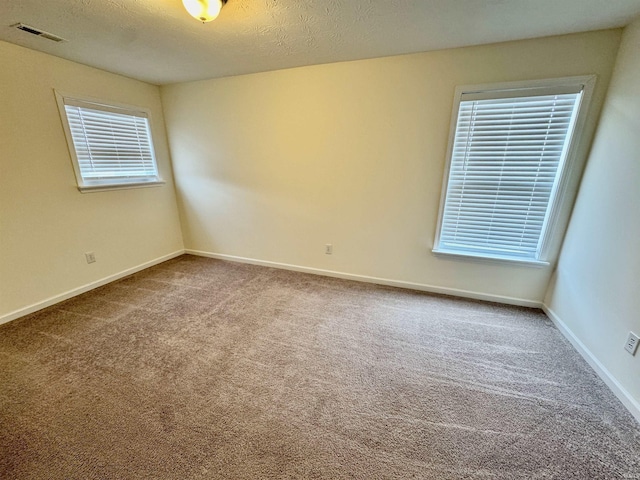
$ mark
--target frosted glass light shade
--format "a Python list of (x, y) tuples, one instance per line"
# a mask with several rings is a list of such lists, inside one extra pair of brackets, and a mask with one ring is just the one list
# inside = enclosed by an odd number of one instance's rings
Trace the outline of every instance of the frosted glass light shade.
[(185, 8), (190, 15), (203, 22), (209, 22), (217, 18), (223, 5), (223, 0), (182, 0)]

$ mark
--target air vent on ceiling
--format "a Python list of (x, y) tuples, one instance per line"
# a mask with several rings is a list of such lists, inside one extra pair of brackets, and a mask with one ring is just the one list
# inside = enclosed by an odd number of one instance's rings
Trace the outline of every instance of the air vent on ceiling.
[(11, 26), (26, 32), (35, 35), (57, 42), (67, 41), (60, 37), (53, 34), (22, 23), (18, 23)]

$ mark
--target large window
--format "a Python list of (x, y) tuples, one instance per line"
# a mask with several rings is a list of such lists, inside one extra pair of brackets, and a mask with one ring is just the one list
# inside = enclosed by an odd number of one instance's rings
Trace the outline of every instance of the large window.
[(439, 253), (538, 263), (545, 261), (545, 243), (554, 220), (557, 202), (562, 195), (563, 177), (572, 153), (572, 144), (582, 121), (581, 112), (585, 109), (585, 97), (590, 94), (594, 78), (587, 77), (540, 82), (530, 85), (517, 84), (499, 88), (461, 88), (457, 90), (447, 170), (445, 174), (444, 191), (434, 252)]
[(56, 92), (58, 103), (79, 189), (84, 191), (154, 185), (162, 183), (158, 173), (150, 129), (148, 112), (132, 108), (125, 108), (89, 100), (67, 97)]

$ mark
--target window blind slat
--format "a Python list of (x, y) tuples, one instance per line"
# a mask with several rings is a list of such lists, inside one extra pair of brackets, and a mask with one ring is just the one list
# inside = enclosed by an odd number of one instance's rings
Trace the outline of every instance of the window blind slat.
[(461, 100), (454, 135), (445, 203), (443, 208), (438, 249), (445, 251), (503, 255), (513, 257), (535, 259), (539, 252), (542, 231), (548, 214), (550, 198), (562, 166), (581, 93), (570, 94), (471, 100)]
[(138, 112), (125, 112), (119, 108), (92, 104), (88, 102), (65, 99), (65, 110), (72, 137), (79, 170), (83, 179), (93, 182), (102, 182), (106, 184), (119, 179), (146, 181), (158, 181), (158, 173), (151, 142), (148, 119), (145, 114)]

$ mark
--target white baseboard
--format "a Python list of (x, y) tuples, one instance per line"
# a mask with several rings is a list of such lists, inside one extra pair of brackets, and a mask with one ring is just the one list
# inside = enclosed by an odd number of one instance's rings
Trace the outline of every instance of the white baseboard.
[(144, 263), (101, 279), (48, 298), (44, 300), (1, 316), (0, 317), (0, 325), (63, 301), (91, 290), (158, 264), (184, 254), (184, 250), (180, 250), (169, 254)]
[(543, 304), (542, 309), (552, 321), (558, 329), (581, 355), (616, 396), (636, 419), (640, 423), (640, 403), (635, 399), (631, 395), (622, 385), (597, 358), (571, 330), (560, 318), (556, 313), (547, 306)]
[(460, 297), (534, 308), (542, 308), (542, 302), (512, 297), (495, 295), (478, 292), (436, 286), (390, 279), (367, 276), (334, 271), (301, 266), (229, 255), (189, 249), (185, 249), (185, 253), (200, 256), (218, 259), (282, 269), (350, 280), (409, 289)]

